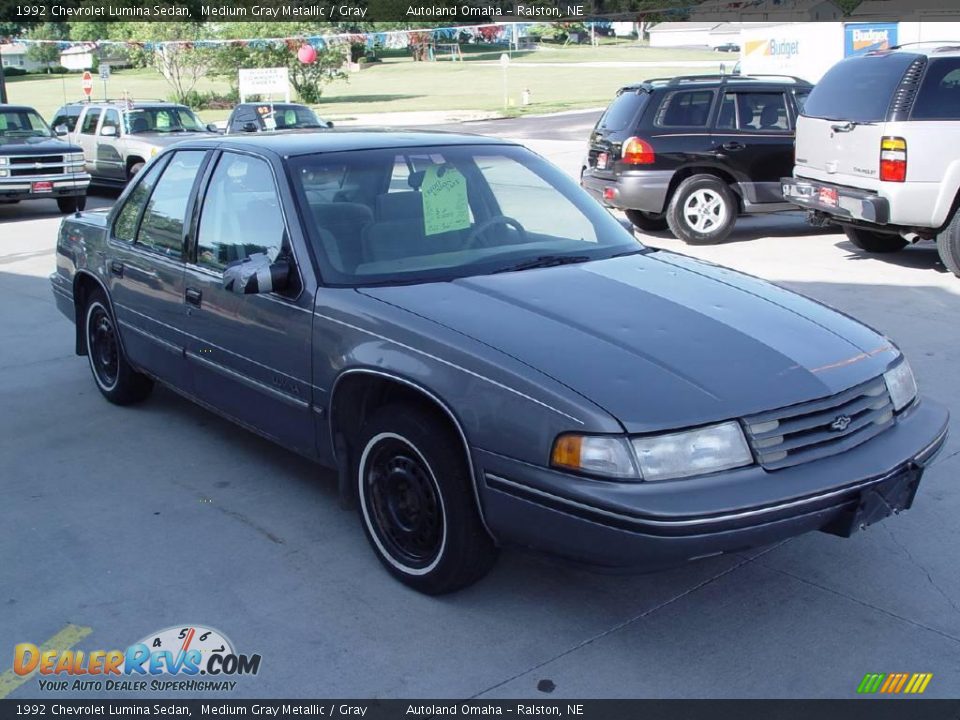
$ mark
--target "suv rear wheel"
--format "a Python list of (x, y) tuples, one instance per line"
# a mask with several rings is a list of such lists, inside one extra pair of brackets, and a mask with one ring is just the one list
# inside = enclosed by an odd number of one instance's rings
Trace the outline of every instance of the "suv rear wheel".
[(846, 226), (844, 231), (851, 243), (863, 250), (870, 253), (890, 253), (902, 250), (909, 243), (906, 239), (897, 234), (875, 232), (856, 227)]
[(637, 210), (625, 210), (625, 215), (635, 227), (643, 231), (652, 232), (667, 230), (668, 224), (664, 214)]
[(949, 271), (960, 278), (960, 210), (954, 216), (950, 223), (937, 237), (937, 247), (940, 258)]
[(675, 236), (690, 244), (709, 244), (721, 242), (728, 236), (734, 225), (738, 211), (738, 202), (726, 183), (716, 176), (705, 174), (698, 174), (683, 180), (673, 194), (666, 215), (669, 227)]

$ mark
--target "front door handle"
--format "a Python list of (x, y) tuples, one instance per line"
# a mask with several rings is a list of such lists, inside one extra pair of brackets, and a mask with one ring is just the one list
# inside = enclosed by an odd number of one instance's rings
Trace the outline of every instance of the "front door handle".
[(724, 150), (733, 151), (744, 149), (746, 146), (742, 143), (736, 141), (733, 141), (722, 144), (721, 146)]
[(185, 291), (185, 299), (187, 303), (200, 307), (202, 298), (202, 292), (194, 288), (187, 288)]
[(117, 260), (113, 260), (109, 262), (110, 272), (114, 275), (118, 277), (123, 277), (124, 269), (124, 265), (121, 261)]

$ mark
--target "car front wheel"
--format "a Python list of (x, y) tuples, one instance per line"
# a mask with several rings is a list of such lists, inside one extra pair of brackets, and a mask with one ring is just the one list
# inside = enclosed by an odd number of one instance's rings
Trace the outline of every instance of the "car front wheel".
[(389, 405), (375, 412), (360, 433), (355, 471), (362, 520), (366, 535), (381, 562), (394, 577), (420, 592), (435, 595), (456, 591), (474, 583), (487, 573), (496, 559), (496, 547), (481, 523), (473, 491), (472, 480), (459, 438), (433, 414), (416, 408)]
[(153, 389), (153, 381), (133, 369), (125, 358), (111, 310), (103, 292), (98, 290), (91, 295), (86, 305), (84, 317), (84, 326), (87, 356), (95, 382), (102, 395), (109, 401), (118, 405), (128, 405), (143, 401)]
[(880, 254), (896, 252), (901, 250), (908, 244), (907, 240), (898, 234), (883, 233), (866, 230), (862, 228), (848, 226), (843, 229), (850, 242), (860, 249), (870, 253), (876, 253)]
[(738, 203), (728, 185), (721, 179), (712, 175), (700, 174), (691, 176), (682, 181), (675, 191), (669, 205), (666, 217), (671, 232), (680, 239), (688, 243), (697, 245), (719, 243), (727, 237), (733, 228), (738, 212)]
[(625, 210), (625, 215), (635, 227), (643, 231), (650, 232), (654, 232), (666, 230), (668, 226), (667, 221), (663, 214), (637, 210)]

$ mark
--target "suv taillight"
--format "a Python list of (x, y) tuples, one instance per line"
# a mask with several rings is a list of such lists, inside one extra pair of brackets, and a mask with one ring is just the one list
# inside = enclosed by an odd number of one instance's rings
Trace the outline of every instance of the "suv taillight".
[(907, 166), (907, 150), (906, 141), (900, 137), (888, 137), (881, 138), (880, 169), (880, 181), (904, 182), (906, 178)]
[(630, 137), (623, 143), (621, 151), (622, 162), (626, 164), (636, 165), (643, 164), (652, 164), (655, 160), (655, 154), (653, 148), (648, 142), (636, 137)]

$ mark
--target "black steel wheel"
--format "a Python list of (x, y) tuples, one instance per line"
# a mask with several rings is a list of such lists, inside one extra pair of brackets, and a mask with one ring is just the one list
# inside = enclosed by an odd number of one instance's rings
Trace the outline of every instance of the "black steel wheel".
[(132, 368), (125, 358), (113, 314), (103, 292), (97, 289), (87, 300), (84, 316), (84, 327), (85, 347), (93, 377), (102, 395), (109, 401), (119, 405), (127, 405), (142, 401), (149, 395), (153, 387), (153, 381)]
[(414, 589), (432, 595), (453, 592), (474, 583), (489, 571), (496, 558), (496, 547), (482, 524), (468, 462), (462, 441), (445, 417), (423, 408), (394, 405), (381, 408), (373, 413), (353, 443), (356, 459), (354, 469), (364, 530), (379, 560), (393, 576)]

